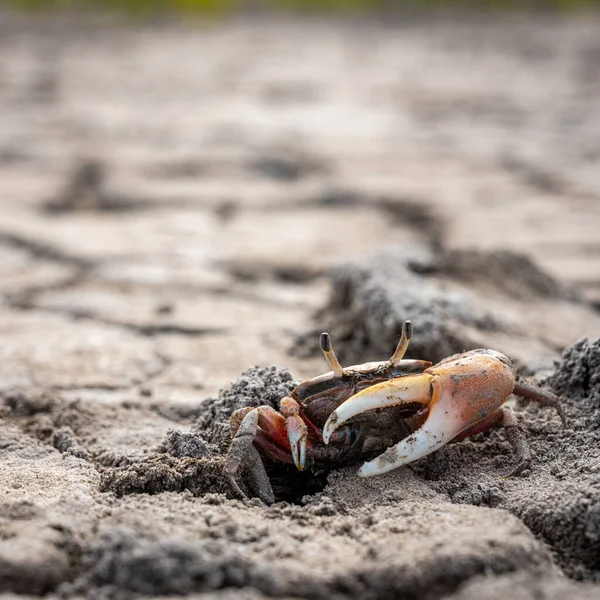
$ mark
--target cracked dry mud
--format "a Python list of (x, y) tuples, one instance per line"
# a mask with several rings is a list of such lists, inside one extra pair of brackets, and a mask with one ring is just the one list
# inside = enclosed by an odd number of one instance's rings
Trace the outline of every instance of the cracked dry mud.
[[(600, 83), (598, 19), (400, 20), (396, 23), (245, 20), (190, 27), (115, 24), (64, 19), (35, 22), (0, 13), (0, 595), (115, 598), (188, 595), (208, 599), (261, 598), (591, 599), (600, 596), (600, 158)], [(242, 406), (276, 403), (297, 381), (324, 371), (316, 335), (328, 329), (345, 363), (388, 357), (405, 318), (416, 326), (409, 356), (435, 360), (462, 349), (488, 346), (509, 354), (521, 374), (561, 393), (570, 425), (564, 430), (554, 411), (515, 404), (536, 460), (522, 477), (503, 479), (513, 460), (503, 431), (488, 432), (377, 479), (360, 480), (353, 466), (317, 478), (270, 465), (277, 504), (235, 499), (221, 474), (230, 412)]]

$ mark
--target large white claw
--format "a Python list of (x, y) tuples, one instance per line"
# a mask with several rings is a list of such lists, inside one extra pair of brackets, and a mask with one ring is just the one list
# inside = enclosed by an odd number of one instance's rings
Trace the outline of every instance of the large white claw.
[(358, 473), (359, 477), (369, 477), (382, 474), (412, 462), (429, 454), (446, 444), (468, 426), (458, 404), (453, 397), (453, 387), (440, 385), (440, 389), (433, 395), (438, 397), (431, 406), (428, 418), (422, 427), (406, 438), (390, 448), (373, 460), (363, 464)]
[(411, 403), (420, 403), (427, 406), (431, 398), (431, 388), (432, 376), (428, 374), (416, 374), (403, 377), (399, 379), (385, 381), (367, 388), (349, 398), (336, 409), (329, 417), (323, 428), (323, 439), (325, 443), (329, 443), (331, 435), (340, 425), (357, 415), (374, 409)]

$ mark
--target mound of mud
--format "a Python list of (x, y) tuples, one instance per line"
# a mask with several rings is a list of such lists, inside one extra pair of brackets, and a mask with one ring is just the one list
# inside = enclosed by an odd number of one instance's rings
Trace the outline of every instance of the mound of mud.
[[(220, 493), (235, 497), (223, 474), (223, 455), (230, 443), (230, 433), (229, 418), (234, 411), (249, 406), (255, 407), (265, 404), (278, 408), (280, 399), (291, 391), (296, 385), (287, 369), (280, 370), (273, 366), (268, 368), (251, 367), (232, 383), (231, 387), (220, 391), (218, 397), (207, 399), (199, 409), (200, 414), (189, 432), (172, 428), (168, 429), (164, 440), (157, 445), (155, 450), (112, 465), (103, 462), (101, 489), (118, 495), (188, 491), (197, 497), (209, 493)], [(287, 475), (287, 466), (270, 465), (269, 469), (276, 480)], [(300, 477), (304, 480), (311, 478)]]
[[(480, 252), (459, 250), (434, 254), (410, 251), (397, 247), (359, 262), (343, 264), (331, 270), (331, 292), (327, 305), (314, 316), (318, 327), (330, 331), (340, 357), (344, 363), (358, 363), (390, 355), (397, 342), (404, 320), (411, 320), (416, 329), (407, 353), (409, 358), (424, 358), (436, 362), (455, 353), (479, 347), (494, 333), (507, 331), (518, 337), (523, 335), (518, 322), (507, 320), (503, 311), (497, 304), (498, 297), (518, 305), (532, 299), (547, 298), (570, 298), (570, 293), (524, 255), (510, 252)], [(300, 352), (315, 353), (318, 349), (315, 340), (318, 333), (317, 328), (300, 338)], [(496, 302), (485, 302), (488, 295), (496, 297)]]
[[(464, 294), (447, 292), (438, 284), (427, 279), (423, 274), (431, 270), (433, 258), (429, 255), (410, 252), (403, 248), (396, 248), (378, 256), (334, 268), (331, 273), (331, 293), (328, 305), (314, 318), (320, 327), (330, 331), (340, 358), (345, 363), (357, 363), (391, 355), (400, 334), (403, 322), (409, 318), (416, 325), (418, 333), (411, 342), (407, 356), (430, 359), (436, 362), (470, 345), (461, 326), (473, 326), (487, 329), (497, 327), (494, 319), (483, 311), (475, 311)], [(315, 343), (317, 329), (302, 339), (302, 346), (307, 346), (312, 353), (318, 349)]]
[(242, 408), (268, 405), (278, 410), (280, 399), (289, 394), (299, 382), (293, 380), (292, 375), (286, 370), (272, 366), (267, 368), (251, 367), (235, 380), (229, 389), (221, 390), (217, 398), (205, 401), (202, 406), (203, 411), (193, 426), (193, 431), (200, 433), (207, 442), (215, 445), (223, 451), (228, 445), (230, 440), (229, 419), (235, 411)]
[(581, 326), (590, 316), (590, 307), (580, 300), (573, 291), (563, 286), (523, 254), (506, 251), (487, 252), (471, 250), (440, 251), (434, 254), (396, 247), (361, 260), (339, 265), (331, 270), (329, 300), (314, 316), (315, 328), (300, 336), (292, 351), (305, 356), (320, 352), (316, 340), (320, 331), (329, 330), (342, 364), (354, 364), (389, 357), (396, 346), (404, 320), (413, 321), (414, 334), (407, 352), (407, 358), (421, 358), (436, 362), (452, 354), (481, 347), (492, 347), (509, 355), (518, 366), (532, 373), (550, 369), (558, 351), (571, 343), (587, 329)]

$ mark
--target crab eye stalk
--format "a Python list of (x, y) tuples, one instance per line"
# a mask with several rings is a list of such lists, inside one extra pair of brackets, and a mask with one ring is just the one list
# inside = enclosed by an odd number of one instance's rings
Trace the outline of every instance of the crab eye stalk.
[(390, 365), (393, 367), (398, 367), (408, 347), (411, 338), (413, 333), (413, 329), (411, 321), (408, 320), (403, 323), (401, 336), (395, 351), (390, 359)]
[(327, 332), (323, 332), (320, 337), (320, 347), (324, 354), (326, 361), (336, 377), (341, 377), (343, 374), (343, 369), (332, 347), (330, 336)]

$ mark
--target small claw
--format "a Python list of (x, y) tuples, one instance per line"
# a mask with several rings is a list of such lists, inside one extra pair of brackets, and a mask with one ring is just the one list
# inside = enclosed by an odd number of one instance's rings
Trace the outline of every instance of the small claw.
[(429, 415), (424, 425), (412, 434), (373, 460), (363, 464), (357, 474), (361, 477), (369, 477), (385, 473), (389, 471), (412, 462), (433, 452), (450, 441), (470, 424), (465, 420), (460, 406), (453, 396), (454, 387), (450, 384), (439, 384), (434, 380), (434, 399), (430, 407)]
[(299, 415), (291, 415), (286, 420), (286, 425), (293, 459), (295, 464), (299, 471), (304, 471), (306, 464), (306, 453), (308, 433), (306, 424)]
[(533, 385), (523, 382), (515, 382), (513, 393), (517, 395), (534, 401), (543, 406), (553, 406), (556, 410), (561, 420), (563, 427), (568, 427), (568, 422), (560, 398), (548, 390), (543, 389)]
[(369, 410), (416, 402), (425, 405), (429, 404), (431, 397), (431, 388), (432, 376), (427, 374), (415, 374), (393, 380), (389, 380), (369, 387), (354, 395), (339, 406), (329, 417), (323, 428), (323, 440), (327, 445), (333, 432), (341, 425), (353, 417)]

